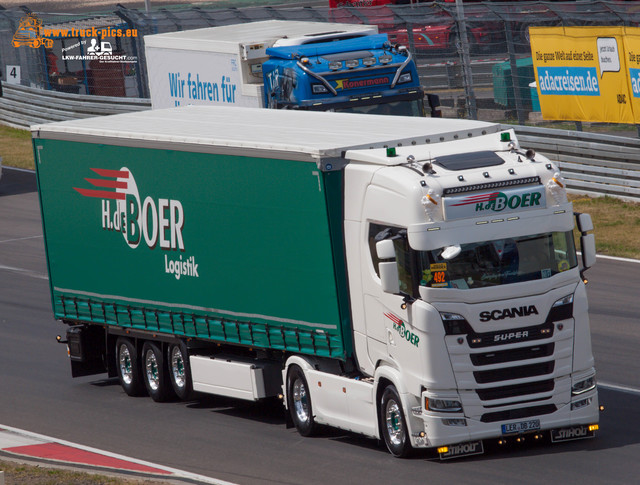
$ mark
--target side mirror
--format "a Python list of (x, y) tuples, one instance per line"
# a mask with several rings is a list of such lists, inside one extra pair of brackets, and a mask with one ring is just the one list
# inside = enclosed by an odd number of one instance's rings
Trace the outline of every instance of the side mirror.
[(392, 239), (388, 239), (376, 242), (376, 249), (377, 255), (380, 260), (394, 259), (394, 261), (396, 257), (394, 244)]
[(596, 260), (596, 253), (595, 238), (594, 234), (588, 234), (581, 237), (580, 240), (582, 254), (582, 258), (583, 266), (585, 270), (591, 267), (595, 264)]
[(590, 214), (583, 213), (579, 213), (576, 217), (577, 226), (579, 231), (584, 234), (585, 233), (593, 230), (594, 228), (592, 220)]
[(385, 293), (398, 294), (400, 293), (398, 268), (395, 258), (395, 248), (392, 240), (386, 239), (376, 243), (376, 250), (379, 260), (393, 260), (391, 261), (381, 261), (378, 265), (382, 288)]
[(596, 256), (595, 237), (593, 233), (587, 234), (594, 229), (592, 218), (589, 214), (583, 213), (575, 213), (577, 227), (581, 234), (580, 243), (581, 247), (583, 268), (582, 272), (594, 265), (596, 261)]

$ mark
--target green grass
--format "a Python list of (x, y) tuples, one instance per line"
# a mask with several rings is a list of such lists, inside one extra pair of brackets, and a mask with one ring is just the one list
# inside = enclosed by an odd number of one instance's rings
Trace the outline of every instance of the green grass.
[(594, 224), (594, 230), (596, 241), (596, 249), (599, 254), (640, 259), (640, 203), (626, 202), (609, 196), (594, 198), (579, 196), (572, 196), (574, 210), (591, 214)]
[(9, 166), (27, 169), (34, 169), (34, 162), (30, 131), (26, 130), (11, 128), (0, 124), (0, 154), (3, 166)]

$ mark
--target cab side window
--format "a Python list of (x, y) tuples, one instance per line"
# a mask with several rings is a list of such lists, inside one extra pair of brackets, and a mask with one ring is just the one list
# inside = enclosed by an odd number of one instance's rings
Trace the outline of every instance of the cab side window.
[(413, 252), (410, 248), (406, 236), (406, 230), (401, 228), (378, 224), (374, 223), (370, 223), (369, 230), (369, 245), (372, 261), (376, 274), (380, 276), (378, 265), (380, 261), (377, 255), (376, 246), (376, 242), (386, 239), (392, 238), (394, 242), (394, 246), (396, 255), (396, 261), (398, 265), (399, 280), (401, 292), (409, 295), (416, 296), (417, 291), (417, 287), (413, 262), (414, 258)]

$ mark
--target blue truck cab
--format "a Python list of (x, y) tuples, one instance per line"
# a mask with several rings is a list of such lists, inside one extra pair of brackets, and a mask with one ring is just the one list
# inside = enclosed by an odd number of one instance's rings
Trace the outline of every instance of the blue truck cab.
[(421, 86), (416, 66), (409, 51), (402, 46), (391, 45), (386, 34), (361, 35), (361, 36), (325, 38), (300, 45), (275, 45), (265, 50), (269, 59), (262, 65), (264, 84), (264, 104), (271, 108), (281, 108), (385, 114), (412, 116), (424, 116), (424, 92)]

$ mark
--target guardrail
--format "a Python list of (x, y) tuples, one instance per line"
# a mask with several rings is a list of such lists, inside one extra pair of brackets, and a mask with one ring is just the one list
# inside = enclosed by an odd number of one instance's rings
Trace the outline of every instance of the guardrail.
[[(515, 130), (522, 146), (534, 149), (558, 164), (570, 191), (592, 195), (607, 195), (640, 202), (640, 139), (584, 132), (517, 125), (502, 125)], [(150, 99), (78, 95), (3, 83), (3, 95), (0, 99), (0, 122), (16, 127), (27, 128), (32, 124), (83, 118), (151, 109)]]
[(32, 124), (60, 121), (151, 109), (151, 103), (149, 99), (133, 98), (126, 98), (76, 94), (44, 90), (25, 86), (2, 83), (3, 95), (0, 99), (0, 122), (14, 127), (27, 128)]
[(532, 148), (557, 163), (570, 191), (597, 196), (607, 195), (638, 202), (640, 198), (640, 139), (601, 134), (515, 125), (503, 125), (514, 128), (522, 147)]

